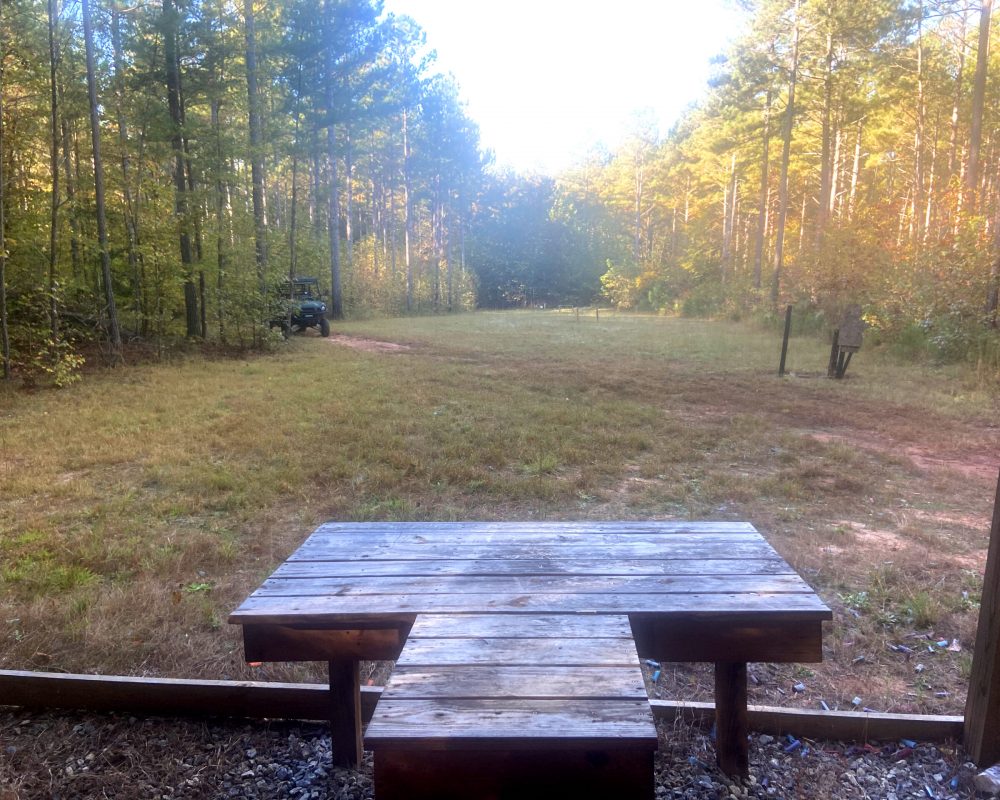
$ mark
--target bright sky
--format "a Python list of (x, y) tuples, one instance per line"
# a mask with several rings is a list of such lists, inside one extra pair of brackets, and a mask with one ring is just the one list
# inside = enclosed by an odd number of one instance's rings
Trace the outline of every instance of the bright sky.
[(702, 97), (710, 70), (709, 58), (723, 51), (744, 20), (729, 0), (385, 0), (386, 11), (414, 18), (426, 32), (429, 46), (438, 52), (438, 70), (455, 74), (471, 117), (479, 123), (483, 145), (495, 151), (498, 165), (551, 174), (568, 166), (599, 142), (613, 149), (634, 125), (636, 111), (650, 110), (664, 135), (689, 103)]

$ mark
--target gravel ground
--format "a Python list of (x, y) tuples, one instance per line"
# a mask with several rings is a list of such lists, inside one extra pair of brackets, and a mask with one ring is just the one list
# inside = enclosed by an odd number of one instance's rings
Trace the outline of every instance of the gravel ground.
[[(197, 721), (127, 716), (13, 711), (0, 713), (0, 800), (95, 798), (321, 798), (325, 800), (356, 800), (373, 797), (370, 753), (359, 770), (341, 770), (330, 766), (330, 744), (322, 726), (304, 723)], [(906, 743), (857, 745), (754, 735), (751, 747), (751, 774), (747, 783), (729, 781), (714, 766), (714, 750), (710, 734), (680, 722), (660, 725), (660, 750), (656, 760), (657, 800), (740, 800), (744, 798), (882, 798), (886, 800), (976, 798), (972, 781), (977, 771), (958, 748)]]

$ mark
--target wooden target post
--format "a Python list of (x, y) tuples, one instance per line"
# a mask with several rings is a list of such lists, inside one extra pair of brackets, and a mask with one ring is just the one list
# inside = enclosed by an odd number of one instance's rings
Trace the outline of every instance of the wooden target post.
[(979, 618), (965, 712), (964, 743), (970, 758), (982, 768), (1000, 762), (1000, 476), (998, 476)]

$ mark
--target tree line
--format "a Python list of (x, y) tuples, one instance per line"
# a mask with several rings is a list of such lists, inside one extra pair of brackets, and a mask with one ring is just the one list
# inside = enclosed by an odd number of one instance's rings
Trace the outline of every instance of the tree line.
[(768, 311), (792, 301), (809, 307), (833, 324), (845, 305), (860, 302), (868, 322), (882, 335), (956, 357), (986, 348), (998, 359), (997, 313), (1000, 273), (1000, 87), (991, 0), (761, 0), (747, 4), (747, 30), (719, 60), (705, 96), (664, 138), (640, 118), (629, 141), (613, 153), (598, 153), (559, 178), (554, 209), (570, 209), (573, 227), (606, 261), (591, 261), (590, 281), (599, 276), (604, 296), (621, 307), (682, 308), (693, 313)]
[(56, 382), (72, 380), (86, 342), (97, 343), (110, 363), (122, 359), (123, 343), (141, 342), (163, 347), (184, 337), (249, 348), (266, 342), (283, 278), (307, 274), (321, 278), (331, 315), (457, 310), (474, 303), (474, 281), (467, 264), (472, 211), (490, 158), (480, 150), (478, 128), (467, 116), (453, 78), (435, 73), (422, 30), (409, 18), (384, 15), (379, 0), (243, 0), (167, 0), (129, 5), (113, 0), (1, 0), (0, 5), (0, 337), (3, 377), (50, 375)]
[(788, 303), (802, 304), (831, 328), (843, 308), (858, 302), (879, 335), (945, 356), (1000, 355), (997, 316), (1000, 259), (1000, 94), (991, 0), (745, 0), (749, 24), (720, 59), (705, 95), (664, 137), (640, 114), (629, 141), (612, 151), (600, 149), (554, 178), (496, 170), (460, 100), (456, 79), (437, 73), (420, 27), (411, 19), (384, 14), (379, 0), (243, 0), (166, 0), (129, 6), (108, 0), (0, 0), (0, 335), (3, 375), (71, 381), (89, 341), (113, 364), (131, 342), (160, 349), (186, 339), (249, 348), (266, 344), (283, 278), (311, 274), (321, 279), (331, 316), (444, 312), (482, 306), (609, 302), (621, 307), (703, 314), (771, 313)]

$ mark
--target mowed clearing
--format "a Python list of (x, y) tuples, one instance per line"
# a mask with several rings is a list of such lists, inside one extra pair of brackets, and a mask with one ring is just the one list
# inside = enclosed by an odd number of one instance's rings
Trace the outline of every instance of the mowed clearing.
[[(0, 394), (0, 667), (218, 678), (308, 678), (309, 667), (244, 666), (238, 632), (223, 622), (228, 612), (322, 520), (743, 518), (757, 526), (835, 611), (822, 666), (751, 666), (751, 702), (847, 708), (855, 697), (876, 710), (961, 713), (971, 655), (993, 493), (1000, 461), (997, 385), (964, 368), (901, 364), (872, 348), (860, 351), (843, 382), (816, 377), (826, 369), (826, 346), (816, 339), (794, 338), (789, 353), (790, 378), (776, 377), (779, 334), (733, 323), (605, 314), (594, 316), (545, 311), (377, 321), (338, 325), (331, 340), (297, 336), (277, 354), (245, 360), (195, 360), (95, 374), (65, 392)], [(665, 668), (653, 694), (703, 700), (710, 694), (711, 676), (699, 666)]]

